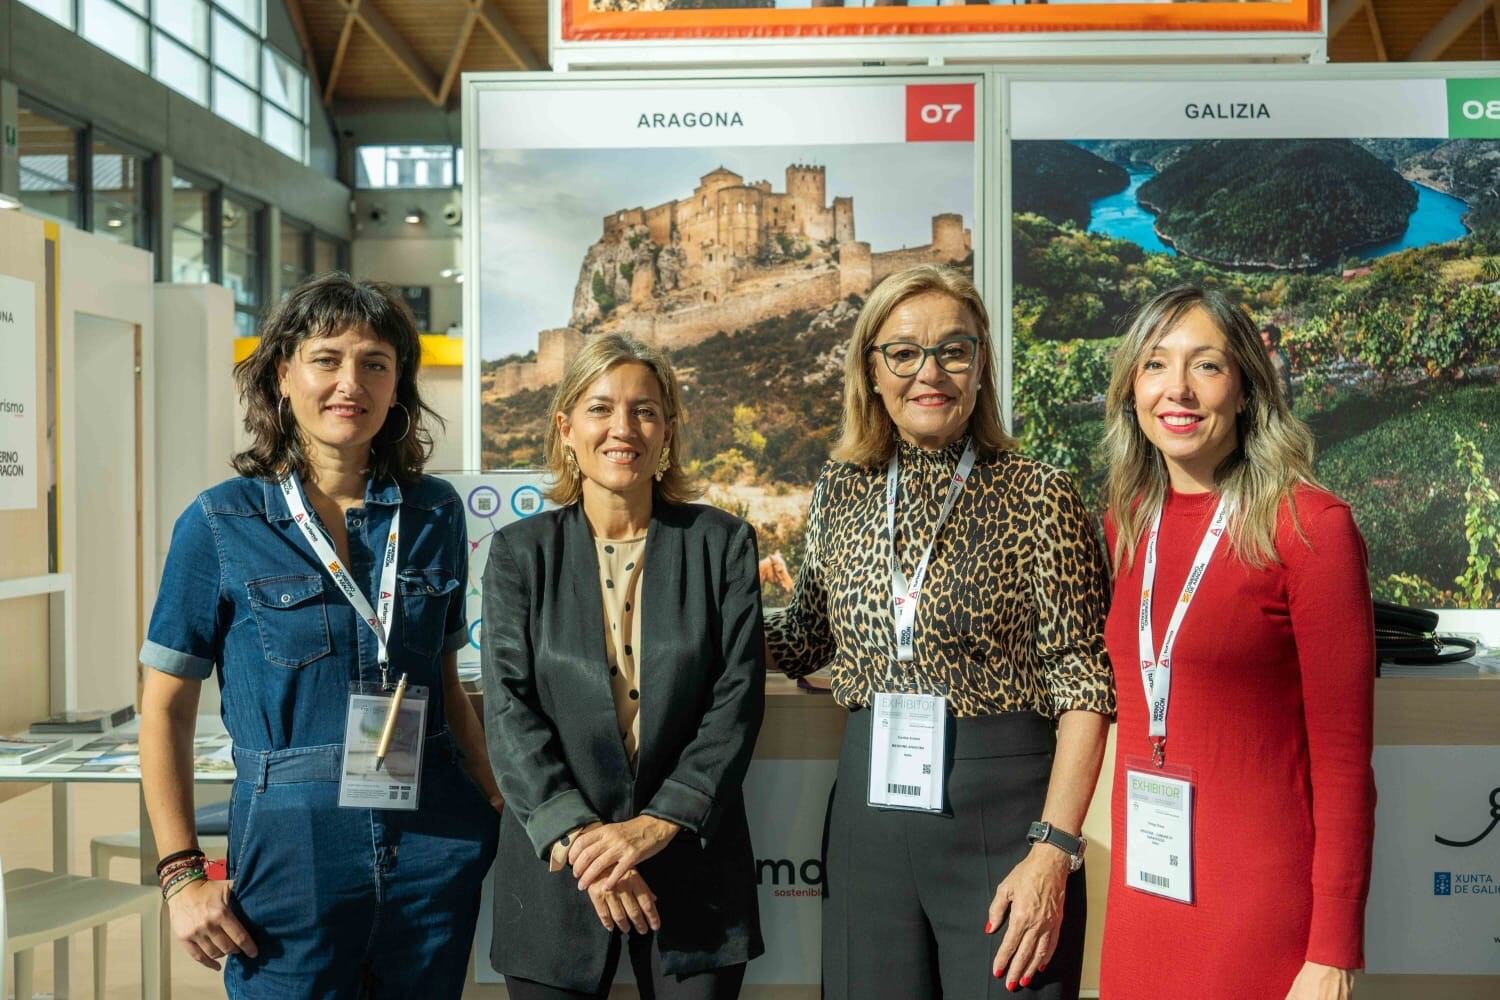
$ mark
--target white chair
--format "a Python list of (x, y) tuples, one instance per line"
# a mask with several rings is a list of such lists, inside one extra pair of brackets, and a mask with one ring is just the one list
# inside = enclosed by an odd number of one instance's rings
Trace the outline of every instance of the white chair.
[[(111, 862), (120, 857), (139, 861), (141, 851), (139, 830), (94, 837), (90, 843), (91, 876), (100, 879), (109, 879)], [(102, 997), (102, 984), (107, 980), (107, 926), (101, 924), (93, 929), (93, 971), (97, 997)], [(210, 859), (226, 857), (228, 852), (228, 840), (226, 836), (200, 836), (199, 846)]]
[[(6, 956), (14, 955), (16, 998), (28, 1000), (33, 996), (34, 948), (86, 929), (95, 929), (96, 943), (101, 929), (111, 921), (137, 914), (141, 921), (142, 1000), (157, 1000), (160, 996), (161, 893), (154, 887), (31, 869), (17, 869), (0, 876), (0, 978), (4, 975)], [(104, 985), (99, 965), (95, 968), (95, 996), (103, 996)]]

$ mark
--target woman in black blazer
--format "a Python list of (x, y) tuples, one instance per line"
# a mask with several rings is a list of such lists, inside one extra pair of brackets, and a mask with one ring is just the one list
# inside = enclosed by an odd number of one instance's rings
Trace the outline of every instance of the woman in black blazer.
[(663, 354), (629, 337), (606, 335), (590, 338), (558, 385), (545, 447), (556, 482), (550, 497), (562, 506), (509, 525), (494, 538), (484, 578), (483, 655), (486, 731), (490, 758), (508, 807), (501, 822), (491, 959), (515, 1000), (605, 996), (626, 950), (645, 999), (708, 1000), (737, 997), (747, 962), (762, 952), (754, 866), (741, 788), (764, 712), (764, 660), (755, 534), (748, 524), (715, 508), (686, 502), (697, 494), (677, 459), (681, 409), (676, 378)]

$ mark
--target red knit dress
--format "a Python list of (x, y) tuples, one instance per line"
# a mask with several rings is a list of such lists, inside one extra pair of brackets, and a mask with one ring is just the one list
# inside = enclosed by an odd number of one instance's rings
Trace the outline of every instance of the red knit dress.
[[(1298, 537), (1284, 508), (1275, 543), (1282, 563), (1255, 571), (1233, 557), (1227, 537), (1219, 545), (1184, 621), (1174, 654), (1167, 728), (1166, 763), (1194, 770), (1194, 904), (1183, 904), (1124, 886), (1126, 759), (1150, 757), (1147, 708), (1139, 670), (1137, 626), (1145, 544), (1117, 577), (1105, 636), (1119, 684), (1117, 750), (1112, 800), (1112, 856), (1101, 970), (1102, 1000), (1201, 1000), (1282, 999), (1305, 960), (1348, 969), (1363, 966), (1363, 917), (1370, 871), (1375, 795), (1372, 766), (1373, 630), (1364, 545), (1347, 506), (1327, 492), (1301, 488), (1295, 502), (1305, 541)], [(1152, 620), (1157, 649), (1218, 499), (1216, 494), (1169, 494), (1159, 540)], [(1113, 524), (1105, 527), (1113, 551)]]

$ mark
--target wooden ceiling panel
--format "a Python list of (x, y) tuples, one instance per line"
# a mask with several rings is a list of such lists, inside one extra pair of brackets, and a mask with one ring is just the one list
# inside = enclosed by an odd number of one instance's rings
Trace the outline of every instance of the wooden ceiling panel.
[(1443, 52), (1442, 59), (1447, 60), (1460, 60), (1479, 61), (1500, 58), (1500, 40), (1497, 36), (1495, 19), (1490, 13), (1479, 17)]
[[(1448, 34), (1445, 19), (1456, 10), (1472, 12), (1480, 6), (1475, 0), (1368, 0), (1343, 28), (1328, 40), (1328, 55), (1332, 62), (1380, 61), (1379, 48), (1383, 44), (1386, 56), (1393, 61), (1402, 61), (1423, 53), (1423, 43), (1437, 31)], [(1429, 52), (1426, 57), (1443, 61), (1464, 60), (1488, 60), (1500, 58), (1500, 37), (1496, 34), (1500, 21), (1500, 0), (1484, 6), (1483, 11), (1449, 41), (1435, 57)], [(1371, 31), (1372, 17), (1379, 33)]]
[(402, 71), (368, 33), (356, 27), (351, 36), (341, 72), (336, 82), (335, 95), (339, 97), (352, 96), (369, 99), (397, 99), (406, 100), (424, 96), (408, 75)]
[(477, 72), (495, 70), (511, 70), (517, 68), (495, 39), (481, 27), (477, 27), (470, 40), (469, 45), (460, 64), (460, 72)]
[[(333, 82), (324, 88), (326, 100), (419, 99), (445, 106), (457, 101), (457, 71), (506, 70), (546, 67), (548, 0), (386, 0), (291, 0), (299, 4), (320, 80)], [(353, 12), (353, 31), (345, 31)]]
[(1328, 57), (1331, 62), (1381, 62), (1381, 54), (1372, 31), (1371, 12), (1367, 9), (1362, 9), (1353, 16), (1342, 31), (1328, 40)]

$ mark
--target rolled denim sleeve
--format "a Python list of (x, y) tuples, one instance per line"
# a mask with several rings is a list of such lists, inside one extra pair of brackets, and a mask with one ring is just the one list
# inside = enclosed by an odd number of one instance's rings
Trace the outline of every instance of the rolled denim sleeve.
[(200, 496), (185, 510), (176, 523), (146, 637), (138, 659), (147, 667), (185, 678), (201, 680), (209, 677), (222, 652), (223, 630), (221, 625), (222, 563), (213, 527)]

